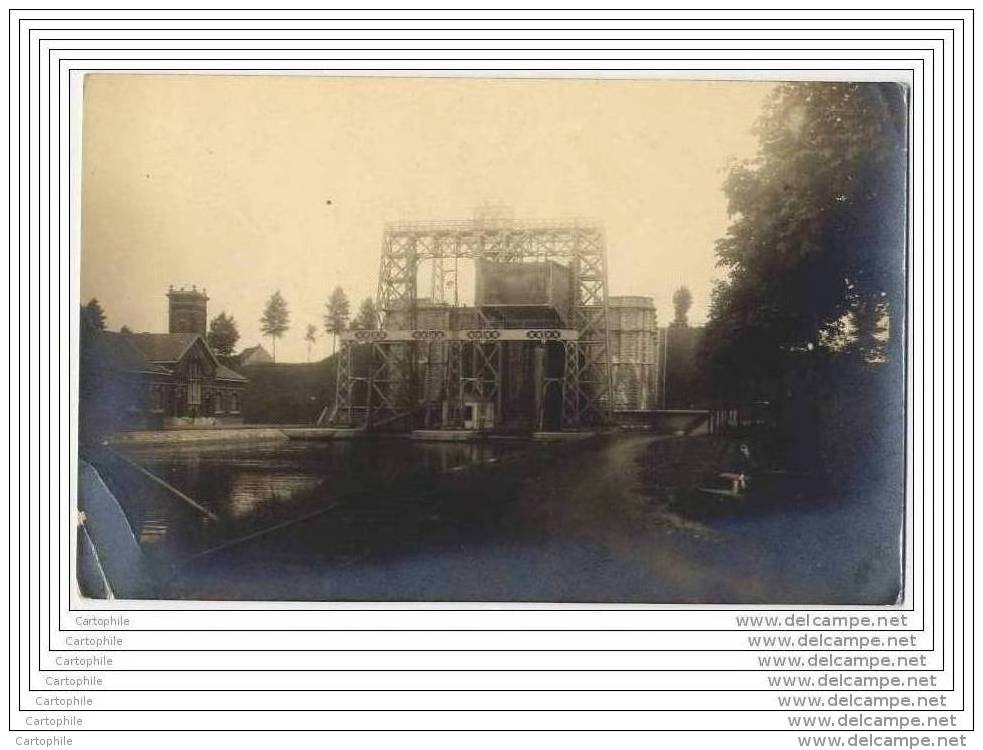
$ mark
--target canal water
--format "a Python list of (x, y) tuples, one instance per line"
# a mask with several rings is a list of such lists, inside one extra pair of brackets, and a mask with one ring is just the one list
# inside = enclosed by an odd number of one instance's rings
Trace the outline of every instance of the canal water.
[(397, 439), (374, 441), (289, 441), (137, 447), (125, 449), (123, 456), (173, 487), (215, 517), (209, 518), (173, 493), (155, 492), (142, 499), (142, 507), (127, 507), (142, 545), (171, 561), (198, 554), (277, 527), (335, 509), (367, 494), (388, 493), (424, 487), (438, 477), (497, 460), (522, 450), (524, 445), (506, 441), (474, 443), (423, 443)]
[(704, 522), (667, 515), (645, 488), (638, 461), (659, 437), (638, 434), (604, 437), (574, 445), (545, 446), (526, 441), (427, 444), (404, 440), (206, 445), (128, 449), (125, 456), (191, 498), (214, 518), (165, 493), (147, 493), (110, 476), (109, 480), (159, 575), (158, 597), (180, 599), (330, 601), (813, 603), (883, 604), (892, 601), (900, 585), (897, 499), (891, 495), (830, 499)]

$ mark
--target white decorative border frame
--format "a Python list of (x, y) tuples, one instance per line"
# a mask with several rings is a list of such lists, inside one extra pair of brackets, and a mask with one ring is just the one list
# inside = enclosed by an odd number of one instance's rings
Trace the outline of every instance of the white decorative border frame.
[[(971, 219), (973, 139), (972, 10), (586, 11), (501, 10), (458, 11), (10, 10), (8, 279), (8, 359), (10, 599), (11, 730), (24, 730), (26, 717), (44, 714), (45, 674), (55, 669), (68, 639), (82, 635), (78, 611), (110, 609), (105, 602), (81, 601), (73, 587), (76, 404), (71, 393), (78, 353), (68, 339), (78, 325), (78, 169), (80, 77), (92, 69), (297, 74), (773, 78), (900, 78), (911, 86), (912, 110), (908, 464), (905, 602), (917, 648), (959, 709), (959, 728), (972, 728), (972, 612), (975, 592), (971, 463), (975, 406), (966, 349), (973, 353)], [(370, 728), (388, 720), (403, 728), (626, 729), (792, 732), (785, 714), (748, 698), (747, 673), (761, 672), (733, 615), (749, 607), (355, 604), (116, 602), (133, 622), (115, 659), (140, 673), (113, 673), (113, 685), (138, 685), (151, 671), (160, 687), (153, 710), (126, 686), (99, 692), (82, 731), (154, 729)], [(379, 685), (366, 670), (380, 669), (391, 679), (404, 664), (416, 685), (434, 685), (446, 707), (406, 712), (377, 692), (347, 708), (327, 709), (194, 709), (179, 688), (192, 670), (154, 671), (204, 645), (201, 662), (219, 670), (241, 662), (280, 680), (285, 668), (356, 669), (365, 685)], [(565, 684), (596, 686), (576, 708), (509, 709), (530, 681), (550, 697)], [(460, 666), (484, 671), (483, 690), (501, 690), (508, 700), (461, 701), (462, 681), (441, 678)], [(628, 708), (615, 689), (649, 695), (689, 694), (706, 708)], [(769, 614), (862, 612), (880, 608), (759, 608)], [(258, 691), (271, 707), (296, 705), (297, 695)], [(197, 686), (215, 679), (202, 671), (190, 681)], [(574, 665), (569, 677), (554, 671)]]

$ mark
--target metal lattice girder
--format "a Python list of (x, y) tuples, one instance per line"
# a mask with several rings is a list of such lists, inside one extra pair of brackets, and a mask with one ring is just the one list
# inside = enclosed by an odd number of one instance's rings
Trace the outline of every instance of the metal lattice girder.
[[(379, 308), (381, 312), (401, 311), (412, 315), (415, 306), (417, 274), (417, 265), (416, 238), (408, 235), (387, 234), (384, 240), (380, 269), (378, 296)], [(412, 327), (416, 322), (411, 319), (406, 322)]]
[(579, 419), (590, 422), (597, 422), (609, 419), (611, 414), (613, 385), (609, 344), (606, 255), (602, 238), (599, 233), (583, 234), (574, 259), (575, 288), (577, 292), (577, 301), (575, 311), (575, 324), (579, 331), (581, 346), (580, 368), (578, 373), (581, 396)]
[(603, 236), (599, 227), (581, 222), (545, 222), (525, 223), (515, 222), (486, 226), (470, 221), (452, 222), (417, 222), (389, 224), (383, 249), (405, 257), (405, 248), (413, 246), (417, 259), (423, 260), (435, 257), (481, 258), (505, 261), (532, 259), (557, 259), (572, 258), (583, 248), (589, 251), (599, 248), (603, 254)]
[(483, 401), (497, 401), (501, 392), (501, 374), (502, 346), (501, 342), (480, 343), (474, 342), (463, 343), (461, 378), (463, 396)]
[(452, 255), (445, 255), (441, 247), (442, 243), (438, 242), (431, 261), (431, 303), (436, 304), (451, 304), (456, 306), (458, 302), (458, 258)]
[(353, 384), (351, 373), (352, 346), (349, 342), (343, 341), (337, 357), (336, 391), (333, 421), (350, 426), (354, 423), (352, 410)]
[(454, 428), (463, 427), (464, 412), (463, 406), (462, 355), (463, 341), (451, 341), (446, 343), (447, 349), (447, 364), (445, 370), (444, 399), (447, 404), (448, 412), (445, 423), (445, 427)]
[[(433, 260), (432, 298), (437, 304), (457, 299), (456, 258), (505, 262), (521, 262), (553, 260), (567, 263), (573, 275), (574, 298), (571, 313), (581, 344), (577, 349), (576, 365), (570, 364), (571, 376), (562, 383), (565, 425), (575, 426), (583, 421), (598, 422), (611, 415), (613, 386), (608, 340), (606, 249), (602, 230), (597, 226), (582, 222), (453, 221), (449, 222), (390, 224), (385, 231), (380, 269), (378, 308), (384, 325), (416, 328), (417, 274), (419, 261)], [(415, 359), (411, 356), (401, 364), (391, 363), (393, 367), (404, 367), (402, 382), (414, 383)], [(470, 387), (487, 390), (483, 379), (469, 376)], [(387, 391), (386, 402), (393, 402), (393, 395)]]
[(347, 341), (343, 341), (337, 358), (335, 406), (329, 423), (336, 426), (357, 427), (364, 425), (367, 413), (366, 395), (368, 391), (368, 373), (360, 374), (356, 371), (354, 360), (356, 347)]
[(404, 343), (373, 343), (372, 348), (372, 361), (370, 368), (366, 424), (370, 426), (382, 419), (405, 413), (410, 407), (411, 385), (411, 371), (412, 344)]
[(418, 345), (418, 353), (422, 355), (418, 360), (421, 370), (418, 374), (421, 400), (430, 403), (440, 401), (443, 397), (443, 390), (446, 379), (447, 357), (447, 347), (446, 342), (428, 341)]
[(580, 386), (581, 361), (582, 357), (580, 343), (573, 341), (566, 341), (564, 345), (564, 368), (561, 388), (562, 394), (562, 405), (561, 416), (563, 427), (568, 428), (574, 428), (580, 425), (581, 417), (581, 403), (583, 396)]

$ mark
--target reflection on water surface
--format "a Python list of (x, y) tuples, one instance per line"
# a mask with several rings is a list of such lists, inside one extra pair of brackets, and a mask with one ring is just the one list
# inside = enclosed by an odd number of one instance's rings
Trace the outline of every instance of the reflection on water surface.
[[(189, 534), (188, 525), (204, 521), (184, 503), (165, 493), (149, 493), (141, 501), (138, 538), (145, 546), (180, 548), (186, 553), (332, 507), (341, 498), (372, 489), (384, 492), (386, 487), (405, 486), (414, 480), (497, 458), (524, 447), (515, 443), (420, 443), (403, 440), (378, 441), (335, 441), (315, 442), (293, 441), (241, 444), (161, 446), (128, 448), (124, 455), (215, 514), (219, 521)], [(171, 531), (181, 534), (181, 539), (168, 538)], [(189, 549), (189, 539), (196, 537), (200, 540)]]

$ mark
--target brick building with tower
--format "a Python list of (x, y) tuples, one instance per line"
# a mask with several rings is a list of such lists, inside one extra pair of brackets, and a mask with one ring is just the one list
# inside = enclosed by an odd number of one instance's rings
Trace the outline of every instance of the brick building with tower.
[(169, 427), (194, 427), (241, 423), (243, 390), (247, 379), (223, 363), (207, 344), (206, 335), (208, 293), (193, 288), (171, 289), (167, 292), (169, 329), (167, 333), (119, 333), (82, 328), (80, 345), (80, 425), (83, 430), (99, 434), (125, 429), (157, 429)]

